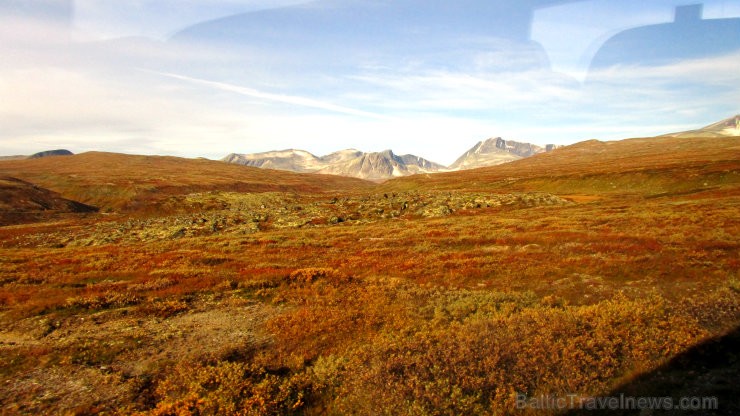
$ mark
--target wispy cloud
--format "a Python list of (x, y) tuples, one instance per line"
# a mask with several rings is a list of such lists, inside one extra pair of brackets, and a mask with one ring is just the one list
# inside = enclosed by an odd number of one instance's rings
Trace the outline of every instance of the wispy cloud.
[(323, 110), (337, 113), (370, 118), (388, 120), (393, 118), (384, 115), (356, 109), (327, 102), (299, 96), (268, 93), (251, 88), (220, 82), (201, 79), (170, 73), (154, 71), (148, 71), (162, 76), (170, 78), (210, 87), (218, 90), (230, 92), (250, 97), (286, 104)]
[(444, 71), (409, 73), (367, 73), (355, 76), (355, 80), (367, 84), (363, 87), (375, 91), (377, 105), (385, 105), (398, 110), (425, 111), (466, 111), (508, 109), (548, 103), (554, 100), (570, 100), (581, 86), (575, 81), (547, 71), (528, 71), (490, 74)]
[(614, 120), (614, 110), (619, 109), (620, 117), (629, 118), (644, 110), (674, 112), (681, 108), (703, 106), (712, 107), (737, 105), (737, 95), (740, 91), (740, 73), (737, 69), (740, 62), (740, 52), (724, 56), (683, 61), (657, 66), (616, 67), (591, 73), (586, 84), (582, 84), (574, 79), (554, 72), (541, 70), (487, 74), (482, 72), (438, 71), (403, 73), (384, 71), (370, 71), (351, 77), (356, 81), (367, 84), (365, 99), (377, 106), (384, 105), (397, 111), (430, 112), (499, 112), (508, 113), (514, 110), (540, 115), (549, 114), (568, 119), (573, 113), (588, 114), (600, 111)]

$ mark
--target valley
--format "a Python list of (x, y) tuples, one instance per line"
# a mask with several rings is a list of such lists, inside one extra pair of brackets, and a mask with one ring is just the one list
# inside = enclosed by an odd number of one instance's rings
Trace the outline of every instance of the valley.
[(740, 1), (463, 0), (459, 1), (242, 0), (160, 1), (0, 0), (0, 327), (0, 416), (326, 416), (738, 416), (740, 405)]
[[(740, 323), (740, 144), (737, 138), (661, 138), (584, 142), (498, 166), (454, 172), (408, 176), (378, 183), (332, 175), (301, 174), (195, 159), (93, 153), (37, 159), (0, 161), (0, 176), (48, 190), (55, 198), (97, 208), (98, 212), (77, 213), (52, 205), (34, 210), (44, 213), (0, 226), (0, 409), (7, 414), (65, 413), (70, 414), (549, 414), (516, 408), (516, 395), (611, 395), (707, 341), (735, 331)], [(731, 389), (724, 387), (740, 369), (736, 358), (718, 370), (709, 365), (694, 388), (719, 398), (719, 415), (739, 411)], [(670, 382), (652, 384), (657, 396), (679, 394)], [(688, 380), (698, 376), (687, 369), (670, 373)], [(4, 202), (22, 204), (23, 198), (10, 193)]]

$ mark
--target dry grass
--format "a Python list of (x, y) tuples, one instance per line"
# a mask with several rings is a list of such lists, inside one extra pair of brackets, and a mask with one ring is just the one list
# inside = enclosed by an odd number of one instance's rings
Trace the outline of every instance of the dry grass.
[(66, 198), (96, 206), (104, 210), (150, 211), (146, 207), (152, 203), (168, 196), (216, 190), (243, 192), (267, 192), (271, 191), (315, 193), (320, 192), (344, 192), (367, 189), (373, 184), (358, 179), (321, 175), (302, 175), (280, 171), (271, 171), (202, 159), (190, 159), (156, 156), (142, 156), (95, 152), (87, 152), (79, 155), (28, 160), (0, 161), (0, 174), (24, 180), (59, 193)]
[[(110, 215), (0, 228), (0, 409), (6, 413), (280, 414), (518, 414), (513, 403), (516, 393), (597, 396), (656, 368), (702, 341), (740, 325), (740, 221), (740, 186), (735, 182), (737, 154), (723, 142), (712, 152), (709, 143), (688, 142), (686, 152), (664, 156), (665, 142), (657, 143), (648, 155), (627, 154), (638, 159), (620, 180), (629, 181), (640, 163), (651, 169), (638, 172), (653, 185), (622, 192), (590, 186), (620, 177), (607, 163), (593, 162), (593, 171), (574, 165), (550, 169), (548, 177), (536, 174), (546, 158), (516, 165), (524, 182), (504, 187), (498, 180), (512, 174), (512, 166), (466, 173), (467, 185), (448, 192), (450, 176), (405, 179), (362, 191), (363, 183), (345, 193), (337, 190), (340, 182), (326, 184), (329, 193), (275, 192), (260, 194), (188, 191), (197, 182), (221, 183), (219, 178), (180, 179), (157, 172), (187, 188), (150, 201), (163, 212)], [(674, 185), (682, 164), (691, 176), (691, 184)], [(26, 177), (43, 178), (42, 167), (34, 167)], [(577, 151), (616, 145), (586, 143)], [(535, 184), (553, 195), (532, 192)], [(85, 176), (84, 181), (111, 180)], [(188, 206), (179, 212), (176, 201)]]
[(712, 189), (740, 183), (740, 141), (737, 137), (717, 138), (682, 138), (658, 137), (607, 142), (592, 140), (565, 147), (529, 158), (497, 166), (472, 170), (432, 175), (419, 175), (391, 180), (386, 183), (386, 188), (396, 190), (411, 189), (480, 190), (507, 189), (515, 191), (541, 191), (559, 194), (614, 195), (651, 195)]

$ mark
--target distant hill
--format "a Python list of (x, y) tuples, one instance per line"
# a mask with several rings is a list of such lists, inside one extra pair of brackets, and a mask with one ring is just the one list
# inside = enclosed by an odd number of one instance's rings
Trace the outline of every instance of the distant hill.
[(31, 183), (7, 176), (0, 176), (0, 226), (35, 221), (41, 219), (47, 219), (50, 215), (66, 213), (83, 213), (96, 212), (98, 208), (60, 197), (58, 193), (36, 186)]
[(709, 125), (699, 129), (667, 134), (664, 136), (673, 137), (736, 137), (740, 136), (740, 114)]
[(27, 158), (31, 159), (35, 159), (54, 156), (70, 156), (74, 154), (70, 151), (65, 149), (59, 149), (55, 150), (51, 150), (39, 152), (32, 155)]
[(34, 159), (42, 158), (46, 157), (55, 156), (70, 156), (75, 154), (70, 151), (65, 149), (59, 149), (57, 150), (51, 150), (39, 152), (31, 155), (30, 156), (24, 155), (0, 156), (0, 161), (9, 160)]
[(353, 149), (342, 150), (325, 156), (318, 157), (304, 150), (287, 149), (289, 150), (267, 152), (251, 154), (231, 154), (222, 159), (226, 162), (262, 168), (282, 170), (304, 173), (330, 174), (372, 180), (380, 180), (420, 173), (430, 173), (447, 170), (444, 166), (413, 155), (396, 155), (390, 150), (379, 152), (366, 153)]
[(345, 193), (372, 187), (372, 183), (358, 179), (335, 176), (325, 176), (298, 174), (290, 172), (270, 171), (209, 160), (156, 156), (143, 156), (96, 152), (90, 152), (56, 159), (53, 164), (44, 159), (8, 160), (0, 162), (0, 176), (8, 176), (32, 183), (58, 193), (65, 198), (99, 207), (103, 210), (140, 210), (154, 209), (153, 204), (174, 195), (181, 195), (197, 192), (224, 191), (253, 192), (272, 192)]

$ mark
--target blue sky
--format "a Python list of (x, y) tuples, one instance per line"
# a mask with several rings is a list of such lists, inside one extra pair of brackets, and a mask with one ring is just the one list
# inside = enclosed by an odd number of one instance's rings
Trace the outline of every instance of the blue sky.
[[(125, 2), (110, 0), (0, 0), (0, 54), (5, 57), (0, 64), (0, 154), (26, 154), (53, 148), (218, 158), (232, 152), (246, 153), (297, 147), (320, 155), (345, 148), (375, 151), (391, 148), (398, 153), (413, 153), (446, 165), (479, 140), (496, 136), (541, 144), (568, 144), (593, 138), (612, 140), (694, 128), (740, 112), (740, 2), (725, 0), (698, 2), (670, 0), (503, 1), (461, 0), (323, 0), (309, 3), (296, 0), (141, 0)], [(693, 32), (673, 26), (675, 7), (701, 3), (704, 22), (697, 22)], [(591, 66), (594, 55), (608, 53), (618, 56), (609, 66)], [(652, 59), (652, 50), (671, 50), (667, 59)], [(718, 19), (725, 23), (725, 35), (716, 37)], [(642, 35), (620, 50), (630, 33)], [(708, 43), (714, 46), (711, 53), (701, 53)], [(648, 25), (656, 30), (633, 30)]]

